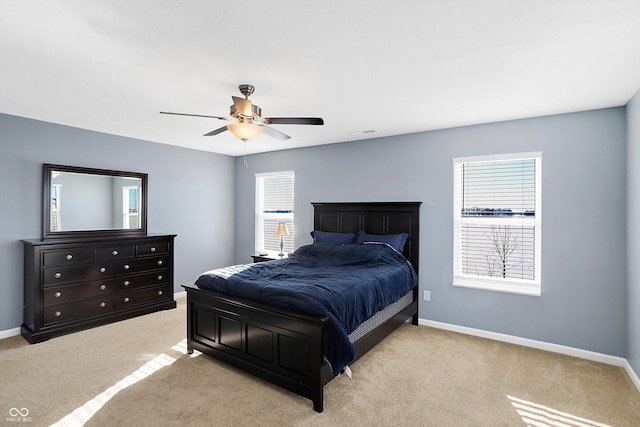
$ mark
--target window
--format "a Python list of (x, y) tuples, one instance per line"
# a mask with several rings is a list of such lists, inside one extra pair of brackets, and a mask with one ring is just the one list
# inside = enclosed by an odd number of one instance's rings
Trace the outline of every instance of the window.
[(454, 167), (454, 262), (453, 285), (540, 296), (541, 290), (540, 276), (541, 240), (541, 153), (524, 153), (508, 155), (453, 159)]
[(294, 251), (294, 182), (295, 174), (291, 171), (280, 172), (256, 174), (256, 206), (255, 248), (257, 252), (270, 251), (280, 251), (280, 237), (275, 234), (279, 222), (285, 222), (289, 235), (284, 237), (284, 252), (288, 253)]
[(61, 189), (61, 184), (53, 184), (51, 187), (51, 199), (50, 212), (51, 216), (50, 221), (51, 221), (50, 228), (51, 231), (62, 231), (62, 226), (60, 216)]
[(140, 222), (139, 208), (140, 204), (139, 193), (139, 188), (136, 186), (125, 186), (122, 188), (123, 192), (123, 228), (126, 229), (136, 229), (141, 227)]

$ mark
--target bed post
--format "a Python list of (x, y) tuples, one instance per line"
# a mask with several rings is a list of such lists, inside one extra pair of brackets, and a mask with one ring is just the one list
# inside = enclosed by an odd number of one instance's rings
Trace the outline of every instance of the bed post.
[[(416, 327), (419, 323), (419, 309), (418, 311), (417, 308), (415, 313), (412, 317), (412, 325), (416, 325)], [(419, 286), (416, 286), (413, 290), (413, 301), (419, 301)]]
[(194, 313), (191, 306), (190, 307), (192, 297), (190, 292), (191, 284), (185, 285), (183, 283), (182, 287), (185, 289), (186, 295), (187, 313), (186, 320), (187, 326), (187, 332), (186, 330), (187, 336), (187, 354), (193, 354), (194, 350), (191, 339), (193, 335), (192, 336), (193, 318)]
[(323, 403), (324, 399), (323, 392), (323, 388), (321, 387), (318, 395), (314, 398), (313, 399), (313, 407), (316, 412), (321, 413), (323, 412)]

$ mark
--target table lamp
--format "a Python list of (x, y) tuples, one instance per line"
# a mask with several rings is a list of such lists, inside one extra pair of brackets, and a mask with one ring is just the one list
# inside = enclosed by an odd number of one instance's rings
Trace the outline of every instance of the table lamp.
[(282, 257), (285, 255), (283, 249), (284, 244), (283, 241), (283, 237), (289, 235), (286, 225), (284, 222), (279, 222), (276, 231), (276, 236), (280, 236), (280, 251), (279, 256)]

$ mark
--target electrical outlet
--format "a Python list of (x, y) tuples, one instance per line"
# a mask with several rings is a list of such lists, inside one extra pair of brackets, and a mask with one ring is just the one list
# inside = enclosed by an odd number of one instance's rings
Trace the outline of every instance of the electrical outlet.
[(430, 301), (430, 291), (426, 290), (424, 290), (423, 293), (423, 299), (426, 301)]

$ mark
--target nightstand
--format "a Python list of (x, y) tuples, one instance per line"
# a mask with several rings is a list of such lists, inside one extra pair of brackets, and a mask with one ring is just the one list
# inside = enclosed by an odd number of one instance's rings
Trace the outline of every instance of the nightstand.
[(288, 255), (286, 253), (284, 256), (280, 256), (279, 257), (278, 252), (267, 252), (263, 253), (256, 253), (252, 255), (251, 256), (253, 260), (254, 263), (262, 262), (266, 261), (270, 261), (274, 260), (287, 258)]

